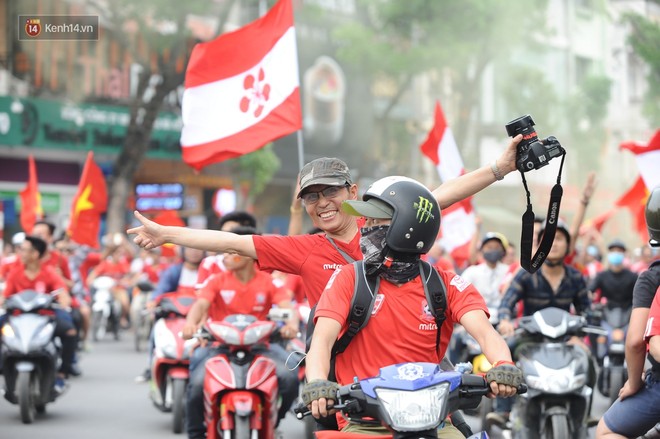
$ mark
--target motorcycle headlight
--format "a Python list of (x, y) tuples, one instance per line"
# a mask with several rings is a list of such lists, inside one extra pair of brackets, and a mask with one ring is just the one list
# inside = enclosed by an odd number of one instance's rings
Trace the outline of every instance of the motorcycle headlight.
[(548, 393), (559, 394), (567, 393), (583, 387), (586, 382), (586, 374), (575, 374), (575, 370), (573, 366), (569, 366), (559, 369), (554, 369), (548, 368), (537, 362), (535, 362), (536, 369), (539, 375), (526, 375), (525, 380), (529, 387), (535, 389)]
[(13, 329), (10, 324), (5, 324), (2, 328), (2, 338), (6, 340), (10, 338), (15, 338), (15, 334)]
[(167, 327), (167, 326), (163, 320), (159, 320), (154, 326), (155, 350), (157, 356), (162, 357), (176, 358), (177, 354), (177, 342), (174, 335)]
[(415, 391), (405, 391), (382, 388), (374, 389), (383, 407), (390, 417), (394, 429), (398, 431), (416, 431), (429, 429), (438, 426), (444, 418), (449, 386), (448, 382)]

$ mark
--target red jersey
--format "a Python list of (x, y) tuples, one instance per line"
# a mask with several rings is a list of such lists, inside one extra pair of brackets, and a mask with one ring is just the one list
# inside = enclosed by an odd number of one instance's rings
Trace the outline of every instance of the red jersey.
[(285, 291), (276, 287), (273, 283), (272, 277), (268, 273), (257, 271), (254, 277), (247, 284), (243, 283), (236, 278), (233, 272), (228, 271), (216, 274), (209, 278), (197, 296), (208, 300), (211, 304), (208, 315), (213, 320), (222, 320), (229, 315), (236, 314), (250, 314), (261, 320), (265, 320), (272, 305), (289, 298)]
[[(328, 281), (336, 269), (350, 262), (345, 259), (324, 234), (284, 236), (270, 235), (262, 236), (254, 234), (253, 239), (259, 265), (262, 270), (278, 270), (286, 273), (300, 275), (304, 278), (303, 290), (311, 307), (316, 305)], [(359, 242), (361, 236), (359, 231), (349, 243), (334, 240), (334, 244), (354, 260), (362, 260), (362, 255)]]
[(48, 257), (42, 261), (42, 266), (46, 265), (55, 268), (55, 271), (61, 274), (66, 280), (71, 280), (71, 274), (67, 258), (56, 250), (51, 250)]
[(20, 259), (15, 254), (10, 256), (2, 259), (0, 267), (0, 278), (6, 279), (9, 274), (16, 266), (21, 264)]
[(18, 264), (14, 270), (7, 276), (4, 293), (4, 297), (8, 297), (18, 292), (26, 290), (33, 290), (42, 293), (49, 293), (60, 288), (66, 289), (66, 285), (61, 277), (52, 267), (46, 266), (42, 266), (40, 271), (34, 279), (29, 279), (25, 273), (23, 264)]
[[(488, 310), (483, 298), (474, 286), (453, 272), (438, 271), (447, 288), (447, 306), (446, 319), (442, 325), (439, 351), (435, 353), (436, 337), (437, 333), (434, 316), (430, 313), (420, 276), (400, 287), (381, 279), (374, 306), (369, 322), (353, 339), (345, 351), (336, 357), (336, 373), (339, 385), (350, 384), (355, 376), (361, 379), (377, 375), (380, 367), (403, 362), (414, 361), (438, 363), (443, 357), (450, 340), (454, 324), (458, 322), (467, 311), (482, 310), (488, 316)], [(315, 318), (326, 317), (338, 321), (342, 326), (342, 334), (346, 329), (346, 320), (350, 313), (350, 307), (355, 285), (355, 272), (352, 265), (346, 265), (337, 271), (329, 282), (317, 306)], [(396, 328), (392, 323), (397, 321)]]
[(652, 337), (660, 334), (660, 286), (656, 291), (654, 299), (649, 312), (648, 319), (644, 336), (647, 342)]
[(284, 288), (289, 291), (293, 292), (293, 299), (298, 303), (305, 303), (306, 299), (304, 291), (304, 285), (303, 278), (300, 276), (291, 274), (287, 274), (284, 283)]
[(99, 263), (97, 267), (94, 269), (97, 273), (97, 277), (102, 276), (107, 276), (111, 277), (116, 280), (121, 280), (124, 276), (130, 272), (130, 264), (128, 261), (124, 260), (117, 262), (108, 259)]
[(227, 271), (224, 265), (223, 260), (224, 259), (222, 254), (205, 257), (200, 264), (198, 268), (197, 288), (201, 288), (204, 283), (210, 276)]

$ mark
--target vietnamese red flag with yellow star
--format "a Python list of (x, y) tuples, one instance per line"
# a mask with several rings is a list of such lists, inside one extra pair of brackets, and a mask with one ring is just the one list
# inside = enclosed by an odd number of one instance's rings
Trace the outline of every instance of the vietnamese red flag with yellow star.
[(296, 39), (291, 0), (280, 0), (267, 14), (242, 28), (222, 35), (210, 42), (197, 44), (193, 49), (187, 69), (182, 104), (183, 127), (181, 137), (183, 161), (198, 170), (211, 164), (240, 156), (255, 151), (273, 140), (301, 129), (302, 125)]
[(101, 216), (107, 209), (108, 198), (105, 178), (101, 169), (93, 160), (93, 152), (89, 151), (80, 180), (77, 193), (72, 204), (70, 221), (67, 232), (71, 239), (77, 243), (95, 248), (99, 248), (99, 241), (98, 237), (101, 221)]
[(28, 171), (28, 182), (24, 190), (20, 192), (21, 203), (20, 222), (21, 226), (26, 234), (30, 234), (32, 231), (36, 221), (43, 218), (43, 211), (41, 203), (41, 195), (38, 189), (38, 183), (36, 167), (33, 155), (30, 153), (28, 160), (29, 167)]

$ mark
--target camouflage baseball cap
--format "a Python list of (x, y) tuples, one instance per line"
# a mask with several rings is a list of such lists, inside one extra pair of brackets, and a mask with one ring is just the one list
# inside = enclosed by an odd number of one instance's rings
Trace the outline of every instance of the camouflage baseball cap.
[(342, 160), (335, 158), (329, 158), (325, 157), (311, 161), (303, 167), (300, 173), (300, 190), (297, 196), (299, 199), (307, 187), (315, 185), (342, 186), (346, 184), (352, 184), (349, 168)]

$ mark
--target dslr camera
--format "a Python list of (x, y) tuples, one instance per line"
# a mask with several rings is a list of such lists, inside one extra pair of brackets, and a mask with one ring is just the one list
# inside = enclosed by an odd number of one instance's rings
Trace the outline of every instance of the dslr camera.
[(547, 165), (553, 158), (564, 155), (565, 150), (556, 138), (551, 136), (546, 139), (539, 141), (537, 134), (534, 127), (535, 123), (530, 115), (525, 115), (509, 122), (505, 126), (507, 132), (510, 137), (514, 137), (519, 134), (523, 134), (523, 138), (517, 147), (516, 162), (517, 169), (521, 172), (526, 172), (537, 169)]

